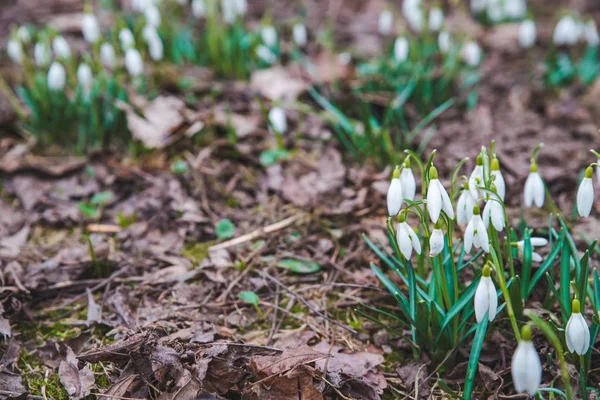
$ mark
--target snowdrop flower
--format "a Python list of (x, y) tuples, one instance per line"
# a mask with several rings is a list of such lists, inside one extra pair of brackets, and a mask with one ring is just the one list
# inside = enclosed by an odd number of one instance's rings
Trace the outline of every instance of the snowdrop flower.
[(485, 9), (487, 4), (487, 0), (471, 0), (470, 3), (471, 12), (474, 14), (479, 14)]
[(287, 132), (288, 127), (287, 126), (287, 120), (285, 112), (282, 108), (278, 107), (272, 107), (268, 114), (268, 118), (270, 127), (278, 134), (283, 134)]
[(272, 64), (276, 62), (276, 56), (267, 46), (263, 45), (259, 45), (256, 50), (256, 53), (261, 60), (268, 64)]
[(161, 16), (160, 12), (156, 6), (154, 5), (150, 5), (144, 10), (144, 14), (146, 21), (147, 24), (156, 28), (160, 26), (161, 22)]
[(413, 249), (417, 254), (421, 254), (421, 245), (417, 236), (413, 229), (410, 227), (406, 221), (406, 216), (404, 212), (400, 213), (398, 218), (399, 224), (397, 231), (397, 238), (398, 246), (402, 254), (407, 260), (411, 258), (412, 253)]
[(436, 168), (432, 166), (430, 169), (429, 174), (430, 181), (427, 193), (427, 208), (433, 223), (437, 222), (440, 216), (442, 209), (450, 219), (454, 219), (454, 213), (450, 199), (446, 190), (438, 179), (438, 172)]
[(441, 253), (444, 247), (444, 234), (438, 222), (435, 226), (433, 231), (431, 234), (429, 243), (430, 251), (430, 257), (433, 257)]
[(489, 227), (490, 219), (491, 221), (492, 225), (498, 232), (502, 231), (505, 225), (504, 211), (502, 205), (495, 199), (489, 199), (486, 204), (484, 208), (483, 215), (483, 220), (486, 228)]
[(497, 292), (491, 277), (491, 268), (486, 264), (483, 269), (482, 276), (476, 290), (474, 298), (474, 306), (476, 319), (478, 323), (482, 321), (487, 312), (489, 323), (493, 321), (496, 315), (498, 302)]
[(234, 0), (234, 9), (236, 14), (242, 16), (243, 16), (247, 13), (248, 5), (247, 0)]
[(204, 17), (206, 13), (206, 5), (204, 0), (192, 0), (191, 9), (192, 7), (192, 14), (195, 18), (199, 19)]
[(270, 48), (274, 48), (277, 44), (277, 33), (275, 29), (272, 25), (267, 25), (262, 28), (260, 32), (263, 43)]
[(416, 191), (416, 183), (414, 175), (411, 168), (410, 158), (407, 157), (404, 161), (404, 166), (402, 169), (400, 176), (400, 180), (402, 187), (403, 193), (403, 197), (409, 201), (413, 201), (415, 197)]
[(421, 0), (404, 0), (402, 6), (402, 12), (407, 21), (409, 25), (413, 30), (417, 32), (421, 32), (423, 27), (423, 15), (421, 7)]
[(525, 325), (521, 331), (521, 339), (514, 354), (512, 359), (511, 372), (515, 390), (519, 393), (527, 392), (532, 396), (536, 394), (540, 386), (542, 375), (542, 367), (540, 359), (531, 340), (532, 338), (532, 333), (529, 325)]
[(589, 217), (593, 204), (594, 200), (593, 175), (593, 171), (592, 167), (588, 167), (585, 171), (585, 175), (579, 187), (577, 194), (577, 206), (579, 215), (583, 217)]
[(8, 55), (12, 61), (16, 64), (20, 65), (22, 64), (23, 56), (23, 49), (21, 44), (22, 43), (15, 39), (10, 39), (7, 44), (7, 51)]
[(401, 176), (399, 167), (396, 167), (393, 172), (392, 178), (388, 189), (387, 196), (387, 200), (388, 216), (394, 216), (398, 215), (402, 205), (403, 201), (403, 189), (400, 177)]
[(475, 67), (479, 65), (481, 60), (481, 50), (478, 44), (474, 41), (470, 41), (465, 44), (462, 52), (462, 56), (463, 60), (468, 66)]
[(593, 47), (597, 47), (600, 43), (600, 37), (598, 33), (596, 24), (594, 20), (590, 19), (584, 26), (583, 33), (587, 42), (588, 46)]
[(293, 39), (296, 45), (300, 47), (304, 47), (306, 45), (307, 41), (307, 30), (304, 24), (300, 23), (295, 23), (292, 29), (292, 31)]
[(85, 40), (89, 43), (95, 43), (100, 37), (100, 28), (97, 20), (94, 14), (90, 12), (83, 15), (82, 24), (82, 32)]
[(553, 42), (556, 46), (565, 45), (574, 45), (579, 38), (580, 33), (581, 33), (577, 22), (574, 17), (570, 15), (566, 15), (559, 20), (554, 30), (553, 35)]
[(471, 220), (473, 216), (473, 209), (476, 204), (477, 199), (473, 197), (472, 193), (469, 189), (469, 183), (465, 182), (463, 191), (459, 197), (457, 204), (457, 223), (462, 224), (468, 224)]
[(387, 10), (384, 11), (379, 14), (378, 25), (378, 30), (380, 34), (385, 35), (389, 35), (392, 29), (393, 23), (393, 15), (391, 11)]
[(443, 25), (444, 21), (444, 16), (443, 12), (440, 8), (436, 6), (431, 9), (429, 13), (429, 20), (428, 22), (429, 30), (433, 32), (439, 32), (441, 29)]
[(54, 52), (57, 58), (63, 59), (67, 59), (71, 57), (71, 53), (70, 48), (68, 43), (64, 37), (59, 35), (54, 38), (52, 44)]
[(21, 26), (17, 29), (16, 34), (16, 36), (19, 41), (23, 44), (29, 44), (31, 41), (31, 34), (29, 28), (26, 26)]
[(503, 177), (501, 170), (500, 172), (500, 167), (499, 160), (494, 156), (492, 160), (491, 167), (491, 174), (492, 182), (496, 188), (496, 192), (503, 202), (505, 198), (506, 188), (505, 181)]
[(352, 56), (351, 54), (347, 52), (343, 52), (338, 55), (338, 62), (342, 65), (349, 65), (352, 60)]
[(135, 77), (139, 76), (143, 73), (144, 67), (143, 61), (141, 56), (137, 49), (131, 48), (126, 51), (125, 56), (125, 65), (127, 70), (129, 74)]
[(537, 208), (541, 208), (543, 206), (545, 197), (545, 188), (544, 183), (538, 169), (537, 165), (533, 159), (530, 168), (530, 172), (525, 183), (524, 192), (524, 202), (526, 207), (532, 207), (534, 204)]
[(40, 67), (44, 67), (49, 65), (51, 58), (51, 54), (49, 46), (41, 42), (37, 42), (34, 48), (34, 58), (36, 66)]
[(177, 0), (177, 3), (182, 6), (183, 6), (187, 5), (188, 1), (189, 0)]
[(536, 38), (536, 26), (533, 20), (527, 19), (520, 24), (518, 36), (519, 44), (521, 48), (531, 48), (535, 44)]
[(121, 46), (122, 50), (125, 51), (130, 48), (135, 46), (135, 39), (133, 34), (130, 29), (126, 28), (124, 28), (119, 31), (119, 39)]
[(504, 0), (504, 13), (506, 17), (510, 19), (519, 20), (525, 17), (527, 12), (527, 6), (524, 0)]
[(409, 49), (409, 45), (408, 40), (404, 37), (400, 37), (395, 40), (393, 50), (394, 54), (394, 58), (397, 63), (402, 63), (407, 60), (408, 56)]
[(471, 191), (471, 195), (476, 199), (480, 199), (480, 198), (484, 197), (484, 192), (479, 190), (478, 188), (484, 185), (483, 168), (483, 158), (481, 154), (478, 154), (476, 161), (476, 165), (469, 178), (469, 190)]
[(440, 50), (441, 53), (445, 54), (449, 52), (452, 46), (452, 39), (450, 33), (447, 31), (443, 31), (439, 33), (438, 38), (438, 46)]
[[(541, 255), (533, 250), (534, 247), (542, 247), (548, 245), (548, 240), (542, 237), (530, 237), (530, 241), (532, 249), (532, 261), (538, 262), (542, 262), (543, 259)], [(515, 243), (510, 244), (517, 247), (518, 255), (523, 260), (524, 250), (524, 245), (526, 241), (522, 240)]]
[(149, 53), (153, 61), (159, 61), (163, 59), (164, 53), (164, 48), (163, 43), (158, 34), (152, 38), (148, 43)]
[(500, 0), (491, 0), (487, 5), (487, 16), (492, 22), (497, 23), (503, 20), (505, 16), (504, 13), (504, 9)]
[(572, 313), (567, 323), (565, 330), (565, 338), (569, 352), (579, 354), (577, 355), (582, 355), (586, 354), (590, 346), (590, 333), (589, 328), (585, 319), (580, 312), (580, 303), (578, 299), (573, 299), (572, 304)]
[(109, 43), (103, 43), (100, 48), (100, 58), (102, 63), (106, 68), (113, 69), (116, 63), (116, 59), (114, 47)]
[(91, 67), (85, 63), (81, 63), (78, 68), (77, 75), (78, 83), (84, 94), (87, 95), (90, 93), (93, 82), (93, 78), (92, 71)]
[(483, 250), (488, 253), (490, 252), (487, 230), (480, 214), (480, 209), (476, 204), (473, 208), (473, 215), (466, 228), (464, 235), (464, 246), (467, 253), (471, 251), (472, 245)]
[(64, 89), (66, 81), (66, 72), (64, 67), (58, 61), (54, 61), (50, 67), (48, 73), (47, 80), (47, 84), (50, 90), (56, 91)]
[(223, 19), (226, 23), (231, 24), (234, 22), (237, 15), (236, 2), (236, 0), (221, 0), (221, 7), (223, 18)]

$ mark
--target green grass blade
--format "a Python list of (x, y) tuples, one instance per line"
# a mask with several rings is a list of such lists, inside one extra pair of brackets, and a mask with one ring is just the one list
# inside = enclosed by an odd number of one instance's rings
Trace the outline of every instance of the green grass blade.
[(472, 345), (467, 369), (463, 399), (467, 400), (471, 400), (471, 394), (475, 377), (478, 367), (478, 363), (488, 324), (488, 315), (486, 314), (483, 319), (478, 325)]

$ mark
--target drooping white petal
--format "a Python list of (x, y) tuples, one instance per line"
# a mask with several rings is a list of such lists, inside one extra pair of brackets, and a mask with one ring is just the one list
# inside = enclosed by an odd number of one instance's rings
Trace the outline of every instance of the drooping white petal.
[(542, 367), (540, 359), (532, 342), (522, 340), (518, 345), (512, 359), (511, 372), (515, 389), (518, 393), (527, 392), (531, 395), (534, 395), (538, 390), (541, 382), (542, 372)]
[(18, 40), (19, 41), (23, 44), (29, 44), (31, 41), (31, 33), (28, 27), (23, 25), (18, 28), (16, 32), (16, 36)]
[(472, 247), (474, 240), (474, 234), (476, 227), (477, 224), (473, 217), (468, 223), (464, 234), (464, 247), (466, 252), (469, 253)]
[(135, 46), (135, 40), (132, 32), (128, 28), (124, 28), (119, 31), (119, 39), (121, 46), (122, 50), (125, 51), (130, 48)]
[(70, 47), (68, 43), (64, 37), (59, 35), (54, 38), (52, 44), (55, 55), (59, 58), (66, 59), (71, 57), (71, 52)]
[(22, 46), (20, 42), (14, 39), (10, 39), (7, 44), (7, 52), (12, 61), (16, 64), (21, 65), (22, 63), (23, 55), (23, 51)]
[(406, 222), (404, 222), (399, 224), (397, 231), (397, 238), (398, 246), (400, 250), (403, 255), (407, 260), (411, 257), (413, 248), (410, 236), (410, 231), (411, 229)]
[(409, 25), (414, 31), (418, 32), (422, 32), (424, 22), (423, 13), (421, 6), (421, 0), (404, 0), (402, 4), (402, 12)]
[(594, 200), (594, 193), (593, 182), (591, 178), (584, 177), (579, 187), (577, 194), (577, 206), (579, 215), (583, 217), (589, 217), (593, 204)]
[(275, 47), (277, 43), (277, 33), (275, 29), (272, 25), (267, 25), (262, 28), (260, 33), (261, 35), (262, 40), (265, 45), (271, 48)]
[(524, 202), (526, 207), (530, 207), (534, 204), (537, 208), (541, 208), (543, 205), (545, 197), (545, 187), (543, 181), (539, 172), (530, 172), (525, 183), (524, 192)]
[(449, 52), (452, 46), (452, 38), (449, 32), (447, 31), (443, 31), (439, 33), (438, 38), (438, 47), (441, 53), (445, 54)]
[(429, 19), (428, 23), (429, 27), (429, 30), (433, 32), (438, 32), (442, 28), (444, 21), (444, 15), (442, 10), (438, 7), (434, 7), (430, 10), (429, 15)]
[[(271, 128), (280, 134), (285, 134), (287, 131), (287, 120), (285, 112), (282, 108), (278, 107), (272, 107), (268, 114), (269, 123)], [(394, 215), (398, 214), (396, 212)]]
[(205, 16), (206, 12), (206, 7), (205, 0), (193, 0), (191, 5), (192, 11), (192, 15), (197, 19), (203, 18)]
[(442, 208), (443, 210), (450, 219), (454, 219), (454, 212), (453, 207), (451, 201), (447, 192), (441, 183), (441, 182), (437, 181), (440, 187), (440, 192), (442, 199)]
[(505, 181), (502, 174), (500, 170), (492, 170), (491, 173), (492, 178), (493, 176), (493, 181), (494, 185), (496, 188), (496, 192), (500, 198), (504, 201), (505, 197), (506, 189)]
[(572, 313), (571, 317), (570, 317), (565, 330), (565, 336), (568, 349), (572, 353), (576, 353), (580, 355), (586, 354), (590, 345), (590, 333), (589, 328), (585, 319), (581, 313)]
[(468, 66), (475, 67), (479, 65), (481, 60), (481, 49), (478, 44), (474, 41), (468, 41), (464, 46), (462, 52), (462, 56), (463, 60)]
[(532, 246), (536, 247), (540, 247), (545, 246), (548, 244), (548, 240), (546, 238), (540, 237), (531, 237), (530, 240)]
[(480, 165), (476, 165), (469, 178), (469, 189), (473, 198), (478, 199), (484, 197), (478, 188), (484, 184), (483, 175), (483, 167)]
[(91, 67), (87, 63), (83, 63), (79, 65), (77, 72), (78, 83), (82, 90), (84, 94), (88, 94), (91, 90), (93, 82), (93, 76)]
[(520, 24), (518, 38), (520, 47), (525, 49), (526, 48), (531, 48), (535, 44), (536, 38), (536, 26), (533, 20), (528, 19), (524, 21)]
[(584, 30), (584, 35), (587, 42), (588, 46), (593, 47), (597, 47), (600, 43), (600, 37), (598, 33), (596, 24), (594, 20), (590, 19), (585, 25)]
[(491, 278), (487, 281), (488, 288), (489, 304), (488, 314), (489, 320), (491, 323), (495, 318), (497, 311), (498, 302), (498, 298), (495, 286)]
[(393, 23), (393, 15), (390, 11), (386, 10), (379, 15), (378, 26), (379, 33), (383, 35), (388, 35), (391, 31)]
[(292, 31), (293, 39), (296, 45), (300, 47), (304, 47), (306, 45), (307, 41), (307, 30), (305, 25), (301, 23), (297, 23), (293, 25)]
[(491, 277), (482, 276), (475, 293), (474, 302), (475, 314), (477, 322), (480, 322), (487, 313), (490, 322), (494, 320), (497, 308), (497, 293)]
[(126, 51), (125, 58), (125, 65), (127, 70), (130, 75), (135, 76), (140, 76), (143, 72), (144, 66), (142, 58), (138, 50), (134, 48), (131, 48)]
[(398, 37), (395, 41), (393, 51), (394, 59), (397, 63), (401, 63), (405, 62), (408, 58), (409, 49), (409, 45), (408, 40), (404, 37)]
[(490, 252), (489, 244), (489, 240), (487, 230), (484, 223), (480, 216), (475, 216), (472, 218), (477, 219), (477, 231), (476, 235), (478, 238), (479, 244), (478, 242), (478, 247), (483, 248), (481, 249), (488, 253)]
[(387, 194), (387, 200), (388, 216), (396, 216), (399, 212), (401, 208), (403, 200), (403, 189), (400, 178), (392, 178)]
[(427, 208), (433, 223), (436, 223), (439, 218), (443, 206), (442, 201), (442, 197), (440, 189), (441, 188), (441, 184), (438, 179), (431, 179), (429, 187), (427, 193)]
[(501, 205), (498, 201), (494, 200), (488, 200), (484, 209), (483, 214), (483, 220), (486, 228), (489, 227), (490, 220), (494, 227), (498, 232), (502, 231), (505, 225), (504, 214), (503, 209)]
[(100, 37), (100, 28), (97, 20), (94, 14), (88, 13), (84, 13), (82, 21), (82, 32), (85, 40), (89, 43), (95, 43)]
[(51, 58), (51, 54), (50, 49), (47, 45), (41, 42), (37, 42), (34, 47), (34, 57), (35, 63), (37, 67), (43, 67), (47, 66), (50, 62)]
[(63, 89), (65, 85), (66, 81), (66, 72), (64, 66), (55, 60), (52, 64), (48, 72), (47, 80), (47, 84), (50, 90), (58, 91)]
[(102, 64), (106, 67), (110, 69), (114, 68), (116, 63), (116, 59), (114, 47), (109, 43), (103, 43), (100, 48), (100, 57)]
[(411, 227), (407, 225), (406, 229), (408, 230), (409, 236), (411, 240), (411, 244), (413, 248), (417, 254), (421, 254), (421, 245), (417, 235)]
[(472, 196), (470, 190), (464, 190), (459, 197), (457, 204), (457, 222), (460, 224), (468, 224), (471, 219), (473, 215), (473, 208), (475, 204), (475, 200)]
[(144, 10), (144, 14), (146, 21), (147, 25), (153, 26), (153, 27), (157, 28), (160, 26), (161, 22), (161, 16), (160, 12), (156, 6), (154, 5), (150, 5)]
[(539, 263), (543, 261), (543, 260), (542, 256), (538, 253), (536, 252), (532, 252), (532, 261), (537, 262)]
[(413, 201), (415, 197), (416, 191), (416, 183), (414, 175), (411, 169), (406, 167), (401, 170), (400, 179), (402, 187), (403, 193), (404, 198)]
[(527, 6), (524, 0), (504, 0), (504, 13), (507, 18), (515, 20), (519, 20), (525, 17), (527, 13)]
[(432, 257), (437, 255), (440, 254), (444, 247), (444, 235), (442, 230), (440, 229), (434, 229), (431, 235), (430, 240), (430, 256)]

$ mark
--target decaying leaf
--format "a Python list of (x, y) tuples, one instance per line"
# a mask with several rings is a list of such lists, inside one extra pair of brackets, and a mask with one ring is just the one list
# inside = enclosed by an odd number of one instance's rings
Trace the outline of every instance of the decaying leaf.
[(251, 77), (250, 87), (254, 90), (271, 100), (278, 101), (295, 101), (299, 95), (306, 91), (308, 86), (301, 78), (297, 76), (289, 69), (282, 66), (277, 66), (263, 70), (254, 71)]
[(87, 364), (82, 369), (78, 369), (77, 360), (71, 348), (67, 346), (67, 357), (66, 361), (61, 361), (58, 370), (59, 378), (68, 394), (71, 399), (80, 399), (89, 395), (92, 388), (94, 386), (95, 380), (94, 373)]

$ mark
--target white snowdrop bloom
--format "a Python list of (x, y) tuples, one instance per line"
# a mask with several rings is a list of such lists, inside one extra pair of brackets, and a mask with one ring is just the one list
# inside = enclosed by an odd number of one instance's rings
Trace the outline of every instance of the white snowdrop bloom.
[(270, 48), (274, 48), (277, 44), (277, 33), (275, 29), (272, 25), (267, 25), (262, 28), (260, 34), (261, 34), (261, 38), (264, 44)]
[(476, 319), (478, 323), (481, 322), (485, 315), (488, 315), (489, 322), (493, 321), (496, 315), (498, 302), (498, 298), (496, 289), (491, 277), (491, 269), (488, 265), (484, 265), (482, 276), (476, 290), (474, 298), (474, 306)]
[(177, 3), (182, 6), (184, 6), (188, 4), (188, 0), (177, 0)]
[(504, 0), (504, 13), (507, 18), (517, 20), (523, 19), (527, 13), (527, 5), (525, 0)]
[(487, 15), (490, 20), (495, 23), (498, 23), (504, 19), (505, 15), (503, 6), (501, 0), (490, 0), (487, 5)]
[(307, 41), (307, 30), (305, 25), (301, 23), (297, 23), (293, 25), (292, 32), (293, 39), (296, 45), (300, 47), (304, 47), (306, 45)]
[(17, 29), (16, 34), (16, 36), (19, 41), (23, 44), (28, 44), (30, 43), (32, 38), (31, 35), (29, 28), (25, 26), (21, 26)]
[(413, 30), (417, 32), (422, 32), (424, 20), (421, 5), (421, 0), (404, 0), (402, 6), (402, 12), (409, 25)]
[(103, 43), (100, 48), (100, 59), (102, 64), (106, 67), (112, 69), (115, 67), (116, 61), (116, 57), (114, 47), (109, 43)]
[(518, 393), (528, 392), (532, 396), (536, 394), (541, 383), (542, 373), (542, 367), (540, 359), (531, 340), (532, 336), (530, 325), (526, 325), (522, 328), (521, 335), (521, 339), (512, 358), (511, 371), (513, 382), (515, 389)]
[(479, 14), (483, 11), (484, 11), (487, 5), (487, 0), (471, 0), (470, 3), (471, 12), (474, 14)]
[(379, 14), (378, 25), (378, 30), (380, 34), (385, 35), (389, 35), (391, 32), (393, 25), (393, 15), (391, 11), (387, 10), (384, 11)]
[(403, 191), (404, 198), (410, 201), (414, 200), (416, 192), (416, 181), (413, 173), (411, 168), (410, 159), (407, 157), (404, 162), (404, 166), (400, 174), (400, 179)]
[(248, 6), (247, 0), (234, 0), (234, 10), (236, 14), (240, 16), (244, 16), (247, 12)]
[(261, 60), (268, 64), (272, 64), (276, 62), (277, 58), (276, 56), (267, 46), (263, 45), (259, 45), (256, 50), (256, 53)]
[(577, 206), (579, 215), (583, 217), (589, 217), (593, 205), (594, 199), (593, 176), (593, 171), (592, 167), (588, 167), (585, 172), (585, 175), (579, 187), (577, 194)]
[[(548, 245), (548, 240), (544, 238), (540, 237), (531, 237), (530, 240), (532, 251), (532, 261), (537, 262), (542, 262), (543, 260), (542, 256), (538, 253), (533, 250), (536, 247), (542, 247)], [(517, 249), (519, 258), (523, 259), (524, 251), (524, 247), (525, 243), (524, 240), (521, 240), (512, 245), (517, 247)]]
[(236, 0), (221, 0), (221, 8), (223, 19), (226, 23), (231, 24), (234, 22), (237, 15), (236, 2)]
[(7, 52), (10, 59), (16, 64), (21, 65), (23, 60), (23, 50), (21, 42), (15, 39), (10, 39), (7, 44)]
[(156, 39), (158, 37), (158, 33), (155, 27), (150, 25), (146, 25), (143, 29), (142, 32), (142, 36), (145, 41), (147, 44), (151, 41)]
[(206, 13), (206, 5), (205, 0), (192, 0), (191, 9), (192, 7), (192, 14), (195, 18), (199, 19), (204, 17)]
[(464, 46), (462, 50), (462, 56), (463, 60), (468, 66), (475, 67), (479, 65), (481, 60), (481, 49), (478, 44), (474, 41), (468, 41)]
[(95, 15), (91, 13), (84, 13), (82, 21), (82, 32), (85, 40), (89, 43), (95, 43), (99, 39), (101, 34), (99, 25)]
[(144, 64), (141, 56), (137, 49), (131, 48), (126, 51), (125, 56), (125, 65), (127, 70), (130, 75), (136, 77), (142, 74), (144, 69)]
[(402, 184), (400, 177), (400, 167), (395, 167), (390, 184), (387, 193), (387, 200), (388, 216), (394, 216), (398, 215), (402, 205), (404, 197)]
[(421, 245), (419, 241), (418, 237), (414, 230), (410, 227), (406, 221), (406, 217), (403, 212), (399, 216), (399, 225), (397, 231), (397, 238), (398, 246), (402, 254), (407, 260), (411, 258), (412, 253), (413, 249), (417, 254), (421, 254)]
[(270, 127), (277, 133), (281, 134), (285, 134), (288, 128), (287, 124), (287, 120), (285, 112), (282, 108), (278, 107), (274, 107), (269, 110), (268, 117)]
[(447, 31), (443, 31), (439, 33), (438, 38), (438, 47), (441, 53), (445, 54), (449, 52), (452, 46), (452, 38), (449, 32)]
[(476, 199), (484, 198), (484, 192), (477, 188), (484, 186), (483, 165), (483, 157), (479, 154), (476, 160), (476, 165), (474, 169), (469, 177), (469, 190), (471, 191), (471, 195)]
[(545, 186), (541, 176), (538, 170), (537, 164), (532, 163), (530, 168), (530, 172), (526, 180), (524, 190), (524, 202), (526, 207), (532, 207), (534, 204), (537, 208), (541, 208), (543, 206), (545, 198)]
[(480, 214), (480, 210), (478, 206), (474, 206), (473, 211), (473, 215), (466, 228), (464, 235), (464, 244), (465, 250), (468, 254), (472, 247), (480, 248), (489, 254), (490, 251), (487, 230)]
[(428, 26), (430, 31), (435, 32), (439, 32), (444, 24), (444, 15), (442, 9), (438, 7), (434, 7), (430, 10), (429, 15)]
[(492, 182), (496, 188), (496, 192), (502, 201), (506, 200), (505, 199), (506, 189), (505, 181), (501, 172), (500, 167), (499, 160), (495, 157), (493, 157), (491, 165), (491, 174)]
[(130, 29), (126, 28), (122, 28), (119, 32), (119, 39), (121, 46), (121, 50), (125, 51), (130, 48), (135, 46), (135, 39), (133, 34)]
[(469, 185), (468, 182), (465, 182), (464, 189), (459, 197), (457, 204), (457, 223), (462, 224), (467, 224), (471, 221), (473, 214), (473, 209), (476, 204), (477, 199), (473, 197), (472, 193), (469, 189)]
[(53, 50), (57, 58), (63, 59), (67, 59), (71, 57), (71, 52), (69, 44), (63, 36), (59, 35), (54, 38), (52, 44)]
[(442, 230), (436, 227), (431, 234), (429, 244), (430, 242), (430, 257), (433, 257), (441, 253), (444, 247), (444, 234)]
[(558, 22), (554, 30), (553, 35), (553, 43), (558, 46), (563, 45), (574, 45), (578, 41), (581, 31), (578, 23), (572, 15), (566, 15), (561, 18)]
[(343, 52), (338, 55), (338, 62), (342, 65), (349, 65), (352, 60), (352, 56), (351, 54), (347, 52)]
[(501, 204), (497, 200), (489, 199), (486, 204), (484, 208), (483, 215), (483, 220), (486, 228), (489, 227), (490, 219), (492, 224), (492, 225), (498, 232), (502, 231), (505, 225), (504, 211)]
[(144, 14), (146, 21), (147, 24), (156, 28), (160, 26), (161, 22), (161, 15), (159, 10), (157, 6), (153, 5), (149, 5), (144, 11)]
[(64, 89), (66, 81), (66, 73), (65, 69), (61, 63), (54, 61), (50, 67), (48, 72), (47, 79), (47, 84), (50, 90), (56, 91)]
[(575, 299), (572, 302), (572, 313), (567, 323), (565, 330), (565, 338), (569, 352), (578, 354), (579, 355), (583, 355), (588, 352), (590, 345), (590, 331), (585, 319), (581, 313), (579, 300)]
[(135, 12), (142, 13), (143, 13), (146, 8), (151, 4), (152, 4), (151, 0), (132, 0), (131, 3), (132, 8)]
[(398, 37), (395, 41), (393, 50), (394, 58), (397, 63), (402, 63), (407, 60), (408, 56), (409, 49), (409, 45), (408, 40), (404, 37)]
[(163, 43), (161, 39), (158, 35), (151, 37), (153, 38), (147, 42), (150, 56), (154, 61), (160, 61), (163, 59), (164, 53), (164, 47)]
[(442, 209), (450, 219), (454, 219), (454, 213), (451, 201), (446, 190), (438, 179), (438, 173), (436, 167), (431, 167), (429, 174), (430, 181), (427, 193), (427, 208), (433, 224), (437, 222), (440, 216)]
[(534, 46), (536, 39), (536, 26), (534, 21), (530, 19), (526, 19), (520, 24), (518, 36), (519, 44), (521, 48), (530, 48)]
[(81, 63), (78, 68), (77, 73), (78, 84), (82, 90), (85, 95), (90, 93), (93, 82), (93, 76), (91, 67), (85, 63)]
[(598, 33), (596, 24), (594, 20), (590, 19), (584, 26), (583, 33), (587, 42), (588, 46), (593, 47), (597, 47), (600, 43), (600, 37)]
[(44, 67), (50, 64), (51, 58), (51, 52), (49, 46), (41, 42), (37, 42), (34, 48), (34, 58), (36, 66), (40, 67)]

